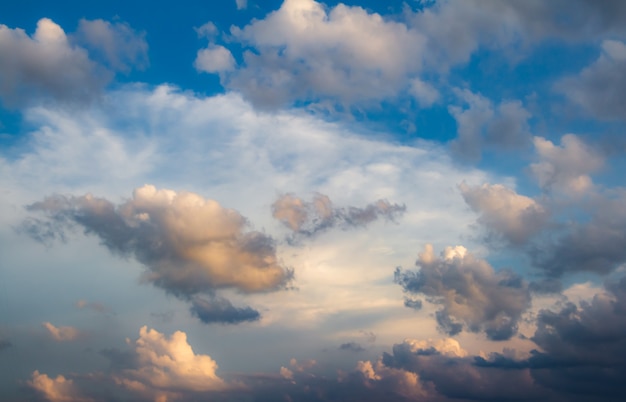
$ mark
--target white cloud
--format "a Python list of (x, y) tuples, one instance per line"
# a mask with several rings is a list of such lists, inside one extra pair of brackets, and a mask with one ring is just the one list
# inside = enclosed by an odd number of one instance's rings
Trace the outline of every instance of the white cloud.
[(242, 10), (247, 8), (248, 3), (247, 0), (235, 0), (236, 2), (236, 6), (238, 10)]
[(198, 51), (194, 66), (198, 72), (219, 73), (229, 71), (235, 67), (236, 63), (230, 51), (221, 45), (210, 44), (207, 48), (202, 49)]
[(428, 83), (416, 78), (410, 81), (409, 93), (417, 99), (419, 106), (426, 108), (431, 106), (435, 103), (440, 99), (440, 94), (438, 90)]
[(73, 327), (67, 326), (56, 327), (52, 324), (48, 322), (45, 322), (41, 324), (48, 332), (51, 337), (56, 341), (72, 341), (77, 339), (81, 336), (81, 332), (77, 329)]

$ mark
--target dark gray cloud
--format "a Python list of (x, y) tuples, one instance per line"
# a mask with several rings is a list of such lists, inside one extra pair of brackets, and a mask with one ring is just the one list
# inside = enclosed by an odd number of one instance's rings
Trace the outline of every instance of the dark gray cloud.
[(591, 272), (599, 274), (605, 274), (614, 270), (626, 261), (626, 211), (624, 207), (626, 200), (626, 192), (617, 190), (605, 195), (594, 195), (586, 207), (589, 211), (590, 216), (586, 222), (572, 222), (563, 226), (560, 236), (555, 236), (555, 240), (538, 242), (533, 245), (530, 252), (534, 263), (547, 277), (558, 278), (567, 273), (584, 272)]
[(351, 342), (344, 343), (339, 346), (339, 350), (343, 350), (355, 352), (362, 352), (366, 350), (366, 349), (362, 347), (359, 343), (353, 341)]
[(605, 285), (606, 290), (594, 296), (590, 302), (584, 301), (577, 305), (568, 301), (557, 311), (541, 310), (537, 317), (537, 329), (531, 339), (540, 347), (541, 351), (535, 350), (528, 359), (517, 360), (497, 354), (487, 361), (481, 358), (476, 358), (476, 364), (505, 372), (529, 370), (535, 383), (551, 390), (566, 400), (585, 401), (620, 401), (626, 391), (626, 277), (616, 281), (610, 281)]
[(294, 236), (310, 237), (329, 229), (337, 227), (345, 230), (352, 228), (364, 227), (370, 223), (380, 218), (392, 221), (403, 215), (406, 210), (406, 205), (391, 204), (386, 200), (379, 200), (362, 208), (352, 207), (334, 207), (328, 196), (321, 194), (315, 194), (311, 202), (306, 201), (291, 194), (286, 194), (279, 197), (272, 206), (273, 216), (287, 227), (293, 231)]
[(228, 324), (236, 324), (244, 322), (249, 322), (258, 321), (261, 317), (260, 313), (250, 307), (236, 307), (228, 300), (224, 298), (216, 296), (206, 299), (196, 296), (191, 299), (192, 305), (190, 310), (192, 314), (200, 319), (205, 324), (217, 323)]
[[(382, 363), (388, 367), (416, 374), (423, 383), (429, 383), (433, 385), (439, 395), (439, 400), (492, 400), (496, 401), (511, 400), (544, 400), (549, 396), (550, 392), (535, 384), (528, 374), (528, 370), (505, 370), (501, 368), (482, 367), (475, 364), (475, 357), (467, 355), (454, 340), (449, 339), (437, 345), (430, 345), (425, 342), (417, 342), (410, 340), (393, 346), (393, 353), (383, 353)], [(437, 400), (434, 398), (425, 400)]]
[(440, 257), (435, 256), (431, 245), (427, 245), (424, 252), (420, 254), (416, 264), (420, 271), (407, 271), (397, 268), (393, 278), (407, 293), (425, 296), (428, 301), (442, 307), (436, 314), (437, 321), (441, 329), (452, 336), (464, 330), (472, 332), (485, 332), (488, 338), (494, 340), (503, 340), (511, 338), (517, 331), (518, 324), (522, 314), (530, 307), (530, 294), (527, 283), (518, 275), (506, 270), (496, 271), (485, 261), (475, 258), (460, 246), (447, 248)]

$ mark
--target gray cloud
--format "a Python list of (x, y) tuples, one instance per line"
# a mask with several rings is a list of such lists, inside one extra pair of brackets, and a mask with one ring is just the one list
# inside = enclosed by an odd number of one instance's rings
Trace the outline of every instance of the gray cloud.
[(340, 351), (341, 350), (356, 352), (361, 352), (367, 350), (358, 343), (353, 341), (351, 342), (344, 343), (339, 346)]
[[(83, 228), (86, 234), (95, 234), (111, 252), (124, 256), (133, 256), (147, 268), (143, 275), (143, 279), (191, 303), (191, 312), (205, 323), (220, 322), (231, 324), (259, 319), (259, 313), (251, 308), (236, 308), (228, 300), (215, 296), (216, 289), (230, 288), (243, 292), (265, 292), (283, 288), (293, 278), (293, 271), (279, 265), (273, 239), (261, 232), (247, 231), (248, 221), (236, 211), (224, 208), (217, 203), (193, 193), (158, 190), (152, 186), (145, 186), (135, 190), (131, 199), (117, 206), (107, 200), (89, 195), (78, 197), (53, 196), (29, 206), (29, 211), (45, 212), (47, 220), (32, 219), (25, 222), (25, 232), (40, 241), (61, 236), (64, 230), (75, 225)], [(200, 292), (211, 295), (210, 301), (193, 296)], [(98, 306), (83, 302), (78, 306), (102, 310)]]
[(162, 190), (148, 185), (135, 190), (131, 199), (117, 206), (107, 200), (89, 195), (78, 197), (53, 196), (29, 206), (30, 211), (40, 211), (46, 213), (49, 219), (61, 228), (75, 223), (83, 227), (87, 234), (95, 234), (110, 251), (122, 255), (131, 255), (148, 268), (144, 279), (178, 296), (187, 296), (222, 288), (233, 288), (243, 292), (258, 292), (274, 290), (284, 286), (292, 277), (291, 271), (279, 265), (274, 244), (272, 238), (260, 232), (244, 230), (248, 224), (245, 218), (235, 211), (221, 207), (218, 203), (193, 193)]
[(539, 161), (530, 165), (530, 169), (543, 191), (557, 190), (572, 195), (582, 194), (592, 189), (593, 184), (590, 175), (600, 170), (604, 165), (605, 157), (599, 150), (592, 147), (573, 134), (566, 134), (561, 139), (561, 145), (556, 145), (550, 141), (540, 137), (534, 137), (533, 142)]
[(564, 78), (555, 85), (555, 89), (563, 94), (572, 102), (583, 108), (588, 113), (596, 118), (608, 120), (626, 120), (626, 78), (623, 73), (626, 68), (626, 44), (620, 41), (612, 40), (604, 40), (602, 44), (602, 53), (596, 61), (581, 71), (578, 75)]
[(626, 201), (626, 192), (622, 190), (617, 190), (605, 195), (594, 195), (588, 203), (589, 217), (585, 222), (571, 222), (564, 225), (560, 235), (551, 241), (547, 240), (533, 244), (530, 251), (533, 262), (544, 273), (552, 278), (557, 278), (567, 273), (582, 272), (591, 272), (599, 274), (606, 274), (614, 270), (626, 261), (626, 213), (623, 206)]
[(95, 59), (100, 60), (114, 71), (128, 72), (134, 68), (142, 70), (148, 66), (148, 46), (145, 40), (145, 33), (139, 33), (133, 30), (127, 23), (121, 22), (112, 23), (101, 19), (93, 20), (81, 19), (76, 33), (74, 36), (75, 41), (89, 50), (90, 56)]
[(514, 191), (501, 185), (494, 185), (470, 186), (465, 183), (460, 183), (459, 188), (465, 201), (473, 210), (479, 214), (478, 222), (487, 229), (488, 233), (504, 240), (512, 245), (521, 245), (525, 243), (534, 235), (541, 231), (545, 226), (550, 215), (546, 208), (531, 198), (518, 194)]
[(488, 338), (494, 340), (503, 340), (511, 338), (517, 331), (517, 326), (522, 314), (530, 305), (530, 294), (527, 284), (520, 276), (508, 271), (496, 271), (485, 261), (473, 257), (461, 246), (446, 248), (441, 257), (435, 256), (431, 245), (427, 245), (424, 252), (420, 254), (416, 264), (421, 269), (416, 272), (396, 269), (394, 279), (407, 293), (423, 295), (431, 302), (443, 306), (435, 315), (441, 329), (452, 336), (464, 329), (473, 332), (485, 332)]
[(448, 110), (457, 123), (457, 138), (451, 142), (452, 150), (461, 157), (470, 160), (480, 159), (483, 148), (487, 146), (502, 149), (514, 149), (523, 147), (530, 144), (530, 133), (528, 125), (529, 113), (519, 101), (505, 101), (495, 106), (489, 99), (465, 89), (466, 90), (455, 90), (456, 95), (467, 107), (449, 106)]
[[(111, 24), (101, 20), (92, 21), (82, 20), (76, 35), (68, 36), (61, 27), (49, 19), (44, 18), (38, 21), (36, 31), (30, 37), (21, 28), (12, 29), (4, 25), (0, 25), (0, 53), (11, 57), (0, 57), (0, 98), (5, 105), (17, 107), (47, 100), (51, 100), (68, 104), (79, 104), (97, 97), (101, 89), (113, 78), (115, 71), (129, 71), (131, 67), (147, 65), (146, 50), (147, 46), (142, 36), (135, 33), (127, 24), (121, 23)], [(101, 52), (105, 64), (100, 64), (93, 60), (89, 50), (95, 51), (94, 56)], [(89, 46), (81, 47), (82, 42)]]
[(352, 207), (335, 208), (328, 197), (322, 194), (315, 194), (312, 201), (308, 202), (301, 199), (292, 194), (286, 194), (279, 197), (272, 206), (273, 216), (287, 227), (292, 230), (295, 236), (310, 237), (329, 229), (336, 227), (346, 229), (365, 226), (381, 217), (392, 222), (406, 211), (405, 205), (391, 204), (385, 200), (379, 200), (362, 208)]
[(249, 322), (258, 321), (261, 316), (259, 312), (249, 307), (236, 307), (228, 300), (221, 297), (215, 296), (207, 300), (198, 296), (196, 296), (191, 299), (192, 305), (190, 310), (192, 314), (200, 319), (205, 324), (217, 323), (228, 324), (236, 324), (244, 322)]
[(565, 400), (586, 401), (618, 401), (622, 399), (626, 388), (626, 277), (616, 281), (610, 281), (605, 286), (606, 290), (597, 294), (589, 301), (584, 301), (577, 305), (568, 301), (556, 311), (542, 309), (537, 316), (537, 330), (531, 339), (542, 349), (533, 351), (529, 358), (522, 360), (496, 354), (488, 361), (482, 358), (476, 358), (476, 365), (506, 372), (529, 370), (535, 384), (542, 386), (555, 392)]

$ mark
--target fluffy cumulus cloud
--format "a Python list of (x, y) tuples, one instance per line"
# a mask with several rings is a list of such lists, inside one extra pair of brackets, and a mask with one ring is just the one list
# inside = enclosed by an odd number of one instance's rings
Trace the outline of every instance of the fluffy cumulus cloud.
[(530, 166), (532, 172), (542, 189), (549, 190), (563, 191), (569, 194), (579, 194), (589, 191), (593, 185), (590, 175), (603, 167), (605, 159), (599, 151), (594, 149), (574, 134), (566, 134), (561, 139), (561, 145), (556, 145), (552, 142), (541, 137), (534, 137), (533, 142), (539, 161)]
[(278, 10), (242, 28), (231, 28), (231, 34), (246, 46), (254, 50), (244, 52), (244, 66), (228, 79), (227, 85), (242, 91), (257, 105), (278, 105), (296, 100), (318, 100), (323, 97), (345, 104), (382, 99), (395, 96), (396, 92), (408, 88), (406, 77), (420, 70), (425, 39), (422, 34), (403, 23), (385, 20), (381, 15), (369, 12), (358, 6), (351, 7), (341, 4), (327, 10), (324, 5), (312, 0), (286, 0)]
[(38, 21), (35, 33), (31, 37), (21, 29), (12, 29), (4, 25), (0, 25), (0, 53), (13, 56), (0, 58), (0, 95), (5, 105), (14, 106), (27, 102), (31, 97), (46, 96), (63, 101), (91, 99), (111, 77), (106, 71), (99, 71), (98, 65), (90, 59), (86, 50), (72, 46), (64, 30), (50, 19), (45, 18)]
[(30, 211), (42, 211), (62, 229), (66, 224), (79, 224), (88, 233), (96, 234), (112, 252), (134, 256), (149, 269), (144, 276), (146, 280), (178, 296), (187, 296), (222, 288), (233, 288), (243, 292), (254, 292), (274, 290), (284, 286), (291, 278), (291, 272), (279, 264), (273, 240), (268, 236), (258, 231), (246, 231), (248, 221), (235, 210), (225, 208), (215, 201), (190, 192), (176, 192), (147, 185), (135, 190), (131, 199), (117, 206), (108, 200), (87, 195), (78, 197), (53, 196), (29, 206)]
[(508, 271), (496, 271), (485, 261), (472, 256), (463, 246), (447, 247), (440, 256), (435, 256), (432, 245), (427, 245), (415, 264), (420, 268), (418, 272), (396, 269), (395, 280), (408, 294), (423, 295), (429, 301), (443, 307), (436, 313), (437, 321), (442, 330), (451, 335), (459, 334), (464, 329), (471, 332), (485, 332), (488, 338), (494, 340), (506, 340), (516, 334), (522, 314), (530, 307), (530, 295), (527, 284), (520, 276)]
[(223, 390), (229, 386), (216, 373), (218, 365), (209, 355), (195, 354), (188, 342), (186, 334), (181, 331), (176, 331), (169, 337), (153, 329), (149, 329), (145, 326), (140, 329), (139, 336), (135, 343), (136, 367), (126, 369), (114, 377), (116, 382), (140, 394), (150, 394), (167, 401), (168, 396), (176, 398), (178, 392), (201, 392)]
[[(81, 20), (78, 32), (69, 37), (60, 26), (48, 18), (42, 18), (37, 24), (36, 30), (31, 36), (18, 27), (14, 29), (0, 24), (0, 52), (11, 57), (0, 57), (0, 98), (4, 104), (12, 107), (35, 103), (42, 98), (69, 103), (78, 103), (94, 98), (113, 76), (115, 71), (129, 71), (131, 67), (144, 66), (147, 62), (147, 43), (126, 24), (120, 23), (113, 24), (100, 20), (91, 21)], [(104, 64), (98, 64), (97, 59), (97, 53), (101, 53)]]
[(329, 197), (319, 193), (314, 195), (312, 201), (306, 201), (292, 194), (285, 194), (279, 197), (272, 205), (272, 213), (274, 218), (278, 220), (291, 230), (296, 236), (309, 237), (334, 227), (345, 229), (365, 226), (381, 217), (393, 221), (407, 210), (405, 205), (393, 204), (381, 199), (362, 208), (354, 207), (334, 207)]
[(30, 387), (46, 400), (50, 402), (90, 402), (95, 400), (80, 395), (80, 392), (71, 379), (67, 379), (63, 375), (59, 375), (55, 378), (51, 378), (47, 375), (35, 370), (32, 374), (32, 379), (26, 383)]
[(235, 66), (236, 63), (234, 57), (228, 49), (220, 45), (211, 44), (207, 47), (198, 51), (194, 66), (197, 71), (212, 73), (218, 73), (232, 70)]
[[(236, 211), (225, 208), (216, 202), (194, 193), (159, 190), (152, 186), (148, 185), (135, 190), (131, 199), (117, 206), (108, 200), (87, 195), (78, 197), (53, 196), (27, 207), (32, 211), (43, 212), (47, 218), (29, 218), (21, 228), (36, 239), (65, 238), (65, 231), (74, 226), (82, 227), (86, 233), (96, 235), (112, 253), (124, 256), (133, 256), (147, 268), (141, 278), (192, 304), (190, 312), (206, 324), (219, 322), (233, 324), (258, 320), (261, 314), (250, 307), (235, 307), (227, 300), (214, 294), (216, 290), (228, 288), (247, 293), (272, 291), (285, 287), (292, 278), (293, 271), (283, 266), (278, 260), (273, 239), (264, 233), (248, 230), (249, 222)], [(67, 328), (56, 329), (51, 324), (46, 327), (59, 340), (66, 340)], [(209, 299), (198, 297), (202, 293), (209, 295)], [(79, 307), (95, 307), (82, 302)]]
[(506, 187), (498, 184), (494, 185), (484, 184), (480, 186), (472, 186), (462, 183), (459, 188), (463, 197), (468, 205), (479, 214), (478, 222), (486, 228), (489, 233), (502, 238), (511, 244), (518, 245), (526, 243), (530, 237), (537, 233), (546, 225), (549, 215), (547, 209), (531, 198), (521, 195)]
[(82, 335), (80, 331), (74, 327), (66, 326), (56, 327), (49, 322), (44, 322), (42, 325), (47, 331), (50, 337), (56, 341), (72, 341), (78, 339)]

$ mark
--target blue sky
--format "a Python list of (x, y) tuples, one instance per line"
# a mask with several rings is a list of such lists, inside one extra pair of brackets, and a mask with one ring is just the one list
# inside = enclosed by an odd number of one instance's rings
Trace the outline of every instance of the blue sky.
[(344, 2), (233, 0), (225, 2), (58, 2), (28, 1), (0, 5), (0, 399), (14, 401), (136, 401), (219, 400), (274, 401), (620, 400), (626, 378), (626, 239), (626, 191), (623, 180), (626, 108), (626, 7), (622, 1), (474, 1)]

